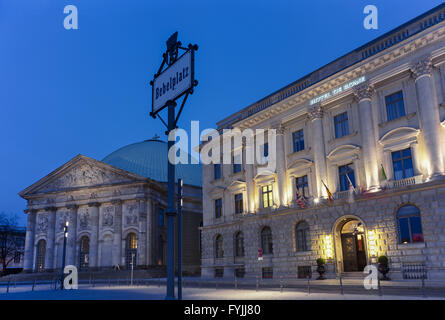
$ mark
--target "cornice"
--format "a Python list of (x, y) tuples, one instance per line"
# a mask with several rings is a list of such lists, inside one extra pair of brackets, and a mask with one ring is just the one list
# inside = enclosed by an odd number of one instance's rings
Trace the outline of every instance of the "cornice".
[[(324, 92), (332, 90), (341, 85), (365, 75), (371, 74), (385, 66), (389, 65), (410, 55), (414, 52), (431, 44), (445, 37), (445, 26), (441, 25), (427, 29), (412, 38), (408, 38), (398, 44), (360, 62), (351, 66), (339, 73), (335, 74), (311, 87), (309, 87), (294, 95), (289, 97), (282, 101), (233, 124), (243, 129), (257, 125), (263, 121), (268, 120), (281, 113), (292, 108), (308, 108), (309, 101)], [(399, 67), (395, 66), (394, 71), (387, 72), (385, 78), (386, 78), (395, 72), (398, 73), (411, 69), (413, 66), (403, 65)], [(355, 92), (353, 87), (342, 94), (335, 97), (333, 101)], [(373, 78), (368, 79), (370, 85), (374, 85), (383, 79), (378, 74), (375, 81)], [(437, 58), (439, 53), (445, 54), (445, 51), (436, 51), (432, 59)]]

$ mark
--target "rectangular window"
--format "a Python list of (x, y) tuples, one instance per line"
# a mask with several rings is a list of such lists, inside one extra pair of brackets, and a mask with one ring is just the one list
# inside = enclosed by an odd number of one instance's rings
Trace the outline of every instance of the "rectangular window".
[(241, 162), (241, 158), (240, 155), (237, 155), (232, 157), (233, 165), (233, 173), (236, 173), (241, 172), (242, 168)]
[(215, 268), (214, 273), (215, 278), (222, 278), (224, 275), (224, 268)]
[(296, 178), (296, 188), (298, 193), (305, 198), (308, 198), (309, 196), (308, 180), (308, 176), (306, 174), (305, 176), (299, 177)]
[(411, 150), (412, 149), (408, 148), (403, 150), (392, 152), (392, 158), (394, 173), (394, 179), (399, 180), (415, 176), (414, 175), (413, 164), (412, 159)]
[(217, 180), (221, 178), (221, 164), (214, 164), (214, 179)]
[(310, 266), (298, 266), (298, 278), (302, 279), (307, 278), (312, 278), (312, 267)]
[(351, 168), (352, 164), (347, 164), (349, 165), (339, 166), (339, 173), (340, 187), (340, 191), (344, 191), (349, 190), (350, 180), (355, 189), (356, 186), (354, 170)]
[(335, 134), (335, 138), (339, 138), (344, 136), (349, 135), (348, 115), (346, 111), (343, 113), (338, 115), (334, 117)]
[(293, 151), (296, 152), (301, 151), (305, 149), (304, 140), (304, 133), (303, 129), (297, 131), (292, 133), (293, 145)]
[(222, 217), (222, 199), (220, 198), (215, 200), (215, 218), (217, 219)]
[(273, 204), (273, 192), (272, 185), (266, 185), (268, 186), (263, 186), (261, 189), (262, 192), (263, 208), (267, 208), (272, 206)]
[(405, 111), (404, 104), (403, 95), (402, 91), (400, 91), (385, 97), (387, 116), (387, 120), (389, 121), (405, 116)]
[(243, 267), (241, 268), (236, 268), (235, 271), (235, 277), (240, 278), (244, 278), (245, 274), (245, 268)]
[(234, 197), (235, 203), (235, 214), (242, 214), (244, 212), (243, 203), (243, 194), (241, 193), (237, 194), (236, 193)]

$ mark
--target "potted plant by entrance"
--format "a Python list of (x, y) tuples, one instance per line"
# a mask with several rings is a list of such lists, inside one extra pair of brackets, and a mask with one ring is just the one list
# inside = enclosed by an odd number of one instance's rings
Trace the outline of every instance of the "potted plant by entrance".
[(385, 255), (378, 257), (378, 270), (383, 276), (382, 280), (390, 280), (390, 278), (385, 275), (390, 271), (388, 264), (388, 259)]
[(319, 278), (318, 276), (317, 280), (323, 280), (327, 278), (325, 277), (324, 274), (326, 272), (325, 263), (326, 265), (325, 259), (321, 258), (319, 258), (316, 260), (317, 264), (317, 268), (316, 270), (319, 274)]

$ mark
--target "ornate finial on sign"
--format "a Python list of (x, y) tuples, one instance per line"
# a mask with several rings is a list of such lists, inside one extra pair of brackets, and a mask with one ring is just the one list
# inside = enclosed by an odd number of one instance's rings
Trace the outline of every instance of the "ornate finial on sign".
[(152, 137), (151, 141), (152, 140), (159, 140), (160, 136), (156, 134)]

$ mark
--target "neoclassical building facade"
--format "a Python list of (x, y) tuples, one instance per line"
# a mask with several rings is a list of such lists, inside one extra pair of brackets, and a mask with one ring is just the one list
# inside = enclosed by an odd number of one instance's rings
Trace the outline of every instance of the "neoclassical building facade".
[[(167, 205), (167, 143), (156, 139), (152, 139), (126, 146), (112, 153), (100, 161), (85, 156), (79, 155), (24, 190), (19, 195), (27, 200), (27, 224), (24, 259), (24, 271), (31, 272), (60, 270), (62, 263), (64, 228), (68, 220), (68, 231), (66, 251), (66, 265), (74, 265), (81, 271), (107, 270), (117, 266), (121, 269), (130, 269), (132, 262), (135, 268), (149, 269), (156, 266), (165, 266), (167, 254), (167, 226), (165, 212)], [(176, 178), (182, 178), (184, 183), (183, 218), (183, 270), (192, 273), (199, 272), (200, 260), (200, 237), (199, 228), (202, 223), (201, 169), (199, 165), (177, 165), (176, 170)]]
[[(329, 276), (362, 272), (366, 265), (374, 264), (379, 256), (388, 256), (392, 278), (445, 278), (445, 40), (445, 6), (441, 5), (234, 114), (218, 123), (218, 131), (225, 129), (253, 129), (276, 130), (276, 169), (269, 173), (259, 174), (260, 165), (243, 164), (203, 164), (203, 209), (204, 214), (202, 264), (202, 276), (219, 276), (306, 277), (315, 271), (317, 258), (325, 258)], [(268, 159), (270, 142), (266, 140), (261, 150)], [(242, 148), (242, 159), (246, 159), (245, 143)], [(204, 145), (218, 143), (215, 138)]]

